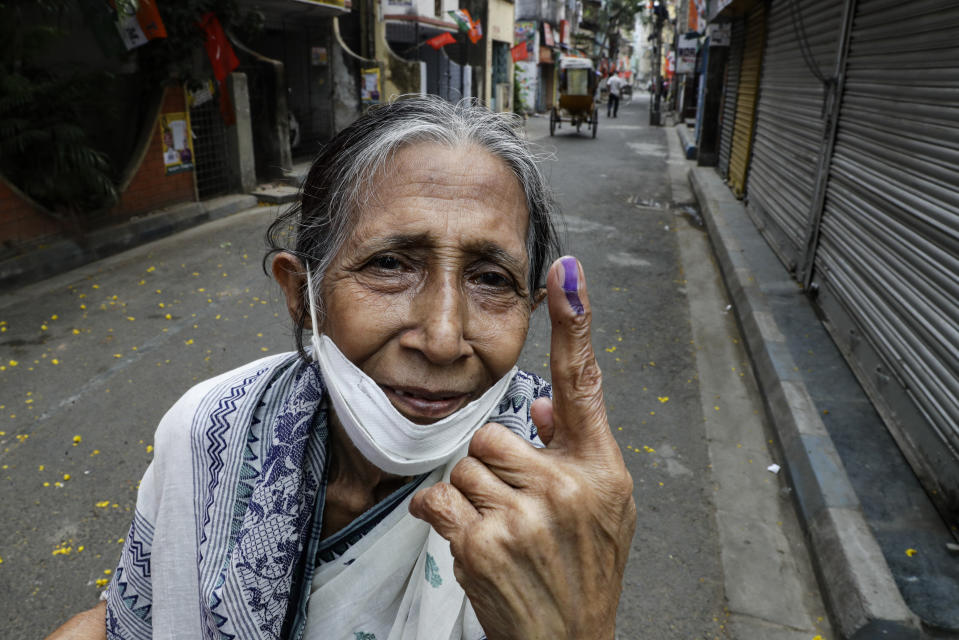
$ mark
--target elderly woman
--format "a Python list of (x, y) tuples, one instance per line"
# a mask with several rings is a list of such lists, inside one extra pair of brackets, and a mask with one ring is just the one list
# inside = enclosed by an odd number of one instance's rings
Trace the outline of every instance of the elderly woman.
[[(556, 248), (550, 192), (513, 120), (466, 103), (454, 106), (433, 98), (409, 98), (372, 110), (332, 140), (311, 167), (299, 208), (280, 217), (269, 230), (273, 274), (286, 296), (298, 351), (269, 357), (195, 386), (164, 416), (155, 437), (155, 457), (140, 485), (137, 507), (118, 567), (100, 606), (76, 617), (59, 630), (62, 638), (168, 638), (448, 639), (613, 638), (622, 576), (635, 524), (631, 479), (609, 428), (589, 333), (590, 311), (582, 268), (572, 256), (548, 263)], [(554, 386), (516, 368), (533, 309), (546, 298), (552, 323), (551, 370)]]

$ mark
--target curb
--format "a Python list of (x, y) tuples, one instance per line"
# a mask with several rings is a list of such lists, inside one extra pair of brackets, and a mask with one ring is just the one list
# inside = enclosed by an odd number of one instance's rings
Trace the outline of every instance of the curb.
[(696, 159), (698, 151), (695, 141), (691, 138), (691, 134), (688, 127), (683, 123), (681, 123), (675, 127), (680, 142), (687, 160), (691, 160)]
[(191, 202), (162, 209), (130, 220), (121, 224), (95, 230), (81, 238), (61, 238), (48, 245), (42, 245), (0, 262), (0, 291), (5, 291), (44, 279), (137, 246), (213, 220), (225, 217), (257, 205), (256, 197), (244, 194), (232, 194), (200, 202)]
[(771, 424), (776, 432), (798, 511), (804, 525), (820, 586), (835, 629), (844, 640), (863, 640), (875, 638), (920, 639), (919, 620), (905, 603), (882, 552), (865, 519), (859, 501), (833, 443), (817, 411), (763, 293), (762, 285), (787, 285), (792, 281), (762, 283), (748, 266), (740, 240), (754, 236), (770, 252), (745, 211), (712, 168), (690, 168), (688, 176), (694, 194), (700, 206), (713, 249), (738, 318)]

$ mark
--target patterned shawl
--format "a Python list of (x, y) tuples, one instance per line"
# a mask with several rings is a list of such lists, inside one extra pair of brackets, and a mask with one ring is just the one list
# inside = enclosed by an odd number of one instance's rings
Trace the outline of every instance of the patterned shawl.
[[(135, 513), (116, 571), (103, 597), (107, 602), (107, 637), (113, 639), (181, 638), (298, 640), (302, 636), (322, 523), (328, 434), (325, 390), (318, 368), (289, 353), (268, 357), (194, 386), (167, 412), (156, 431), (154, 457), (140, 484)], [(523, 371), (517, 373), (501, 403), (490, 418), (541, 447), (529, 415), (532, 400), (552, 394), (548, 382)]]

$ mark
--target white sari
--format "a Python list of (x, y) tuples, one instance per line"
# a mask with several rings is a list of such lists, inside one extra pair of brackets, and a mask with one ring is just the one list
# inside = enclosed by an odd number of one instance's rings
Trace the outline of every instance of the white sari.
[[(408, 501), (400, 504), (348, 551), (349, 564), (316, 567), (326, 479), (327, 433), (325, 391), (318, 369), (290, 353), (266, 358), (197, 385), (183, 396), (164, 417), (156, 432), (154, 458), (141, 481), (135, 514), (117, 568), (103, 598), (107, 600), (107, 636), (112, 639), (182, 638), (299, 639), (304, 637), (355, 640), (470, 639), (482, 638), (482, 631), (453, 573), (448, 544), (428, 526), (408, 514)], [(550, 385), (532, 374), (518, 372), (491, 418), (540, 447), (528, 410), (534, 398), (551, 395)], [(449, 473), (453, 463), (433, 472), (433, 483)]]

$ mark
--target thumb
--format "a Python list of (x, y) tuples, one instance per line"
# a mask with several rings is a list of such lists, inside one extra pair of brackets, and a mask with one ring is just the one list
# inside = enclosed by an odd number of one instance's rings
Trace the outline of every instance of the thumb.
[(610, 437), (602, 390), (602, 376), (591, 345), (591, 308), (587, 294), (585, 278), (581, 265), (574, 257), (566, 256), (554, 262), (547, 277), (547, 296), (552, 329), (551, 340), (551, 370), (554, 397), (553, 406), (554, 441), (557, 445), (572, 446), (586, 446), (591, 442), (604, 441)]

